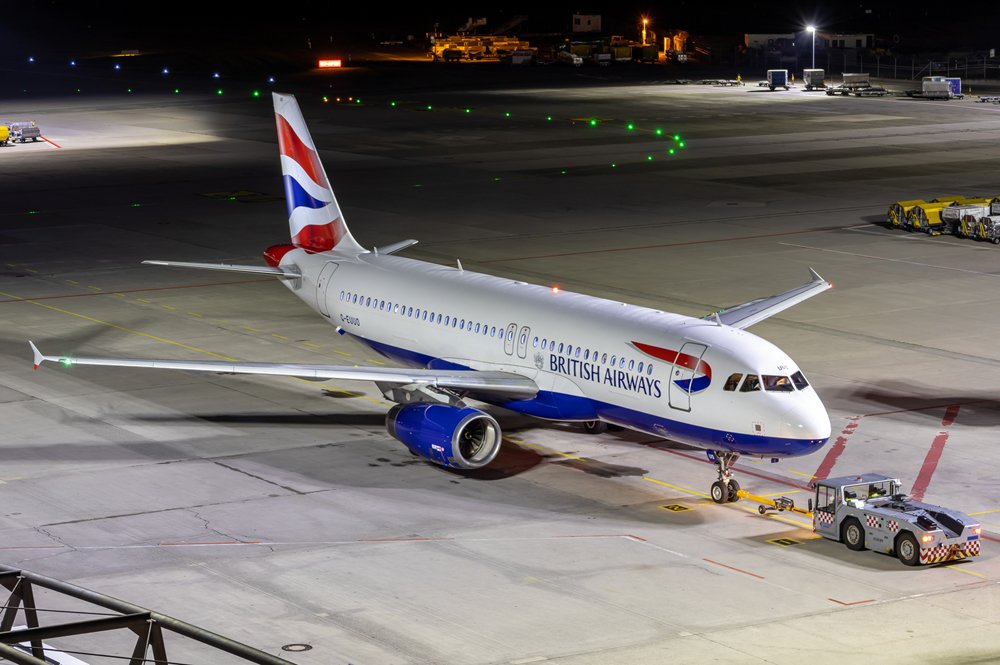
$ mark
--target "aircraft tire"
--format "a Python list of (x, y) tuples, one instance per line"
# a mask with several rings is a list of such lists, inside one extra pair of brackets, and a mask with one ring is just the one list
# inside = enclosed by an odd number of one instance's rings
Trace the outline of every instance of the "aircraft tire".
[(711, 487), (711, 496), (714, 502), (720, 504), (728, 502), (729, 491), (727, 485), (719, 481), (715, 481)]

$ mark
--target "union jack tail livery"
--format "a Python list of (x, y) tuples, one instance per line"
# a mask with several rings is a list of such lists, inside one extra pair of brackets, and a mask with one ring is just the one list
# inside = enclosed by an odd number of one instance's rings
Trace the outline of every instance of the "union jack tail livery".
[(308, 130), (297, 101), (293, 95), (273, 93), (281, 164), (289, 216), (289, 223), (292, 245), (312, 253), (324, 252), (337, 248), (365, 251), (351, 235)]

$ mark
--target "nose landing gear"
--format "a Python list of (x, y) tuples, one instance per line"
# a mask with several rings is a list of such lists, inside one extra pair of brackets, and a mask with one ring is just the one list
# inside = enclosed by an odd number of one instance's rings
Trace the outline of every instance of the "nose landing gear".
[(708, 450), (708, 458), (717, 465), (719, 479), (711, 485), (711, 498), (717, 503), (734, 502), (738, 500), (739, 483), (732, 476), (732, 469), (739, 457), (739, 453), (731, 452), (714, 451)]

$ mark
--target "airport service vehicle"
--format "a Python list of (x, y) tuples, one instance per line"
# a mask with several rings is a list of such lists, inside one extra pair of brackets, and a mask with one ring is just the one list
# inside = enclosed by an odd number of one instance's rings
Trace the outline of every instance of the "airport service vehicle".
[(784, 69), (772, 69), (767, 71), (767, 86), (772, 92), (778, 87), (783, 87), (786, 91), (789, 90), (789, 83), (788, 70)]
[(962, 512), (910, 499), (901, 492), (901, 482), (897, 479), (877, 473), (866, 473), (859, 475), (826, 479), (816, 483), (816, 501), (813, 517), (814, 530), (824, 537), (842, 542), (851, 550), (871, 549), (894, 554), (906, 565), (927, 564), (978, 556), (980, 552), (981, 525), (975, 520)]
[(929, 99), (942, 99), (946, 100), (954, 98), (963, 98), (964, 96), (961, 90), (961, 79), (941, 76), (928, 76), (922, 78), (921, 86), (921, 90), (908, 90), (904, 93), (910, 97)]
[(0, 146), (3, 146), (7, 145), (9, 138), (9, 128), (5, 125), (0, 125)]
[(411, 239), (368, 250), (356, 241), (346, 223), (297, 102), (292, 95), (273, 94), (291, 241), (264, 250), (265, 266), (146, 261), (151, 264), (273, 276), (342, 333), (397, 363), (401, 367), (368, 367), (256, 362), (106, 358), (43, 355), (32, 343), (36, 368), (47, 360), (73, 365), (99, 365), (301, 377), (316, 380), (371, 380), (394, 405), (387, 414), (387, 431), (421, 458), (446, 467), (464, 469), (483, 468), (495, 459), (503, 438), (496, 418), (469, 403), (471, 399), (547, 420), (584, 423), (595, 433), (610, 424), (704, 448), (717, 466), (718, 478), (711, 490), (715, 502), (735, 501), (739, 487), (731, 472), (741, 454), (772, 460), (815, 452), (828, 441), (832, 425), (820, 398), (793, 360), (778, 347), (744, 330), (832, 286), (812, 270), (810, 281), (798, 287), (697, 318), (493, 276), (395, 256), (417, 242)]
[(579, 67), (583, 65), (583, 57), (569, 51), (558, 51), (556, 54), (556, 60), (561, 63), (568, 64)]
[(34, 141), (38, 141), (41, 136), (39, 129), (34, 121), (28, 122), (13, 122), (8, 125), (9, 129), (9, 141), (16, 142), (24, 143), (29, 140)]
[(825, 73), (823, 69), (803, 69), (803, 83), (806, 91), (810, 91), (814, 89), (822, 89), (827, 87), (824, 80)]
[(884, 96), (888, 94), (887, 90), (880, 86), (875, 86), (871, 84), (870, 75), (866, 73), (844, 73), (841, 85), (827, 87), (825, 91), (827, 95), (859, 96)]

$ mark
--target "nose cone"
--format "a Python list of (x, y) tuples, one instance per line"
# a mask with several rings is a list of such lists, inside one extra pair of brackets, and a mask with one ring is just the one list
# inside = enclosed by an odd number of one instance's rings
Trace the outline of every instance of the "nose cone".
[(814, 441), (817, 448), (825, 443), (831, 436), (831, 424), (827, 411), (818, 397), (814, 394), (801, 393), (796, 395), (797, 399), (795, 404), (786, 411), (782, 420), (781, 434), (783, 438), (795, 439), (801, 441)]

